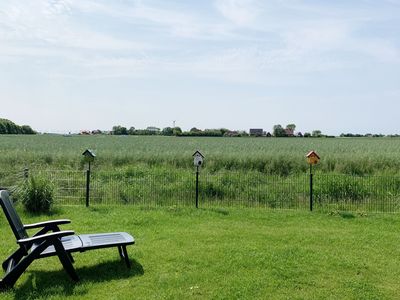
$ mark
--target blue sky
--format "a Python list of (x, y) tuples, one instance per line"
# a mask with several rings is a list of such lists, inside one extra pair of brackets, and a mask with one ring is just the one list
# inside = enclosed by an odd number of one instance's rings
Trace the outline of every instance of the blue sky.
[(283, 0), (204, 0), (200, 1), (122, 0), (107, 1), (63, 0), (41, 0), (11, 1), (1, 0), (0, 8), (0, 117), (10, 119), (19, 124), (28, 124), (39, 131), (66, 132), (87, 129), (110, 129), (114, 125), (133, 126), (137, 128), (172, 126), (173, 121), (184, 129), (224, 127), (247, 130), (254, 127), (271, 130), (273, 125), (293, 123), (303, 132), (319, 129), (328, 134), (339, 134), (343, 132), (374, 133), (400, 133), (400, 0), (317, 1)]

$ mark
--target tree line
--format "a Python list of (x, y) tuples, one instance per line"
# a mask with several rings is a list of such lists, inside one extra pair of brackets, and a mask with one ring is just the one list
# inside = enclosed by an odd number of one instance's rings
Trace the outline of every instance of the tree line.
[[(202, 130), (195, 127), (192, 128), (188, 131), (184, 131), (179, 127), (166, 127), (162, 129), (155, 127), (148, 127), (145, 129), (137, 129), (134, 127), (127, 128), (119, 125), (113, 127), (109, 134), (116, 135), (152, 135), (171, 136), (194, 137), (244, 137), (248, 136), (267, 137), (282, 137), (315, 138), (325, 137), (326, 138), (334, 138), (335, 136), (323, 134), (322, 131), (317, 129), (310, 132), (304, 132), (296, 131), (296, 124), (289, 124), (284, 127), (278, 124), (274, 125), (271, 132), (259, 131), (255, 133), (243, 131), (231, 130), (226, 128), (212, 129), (206, 129)], [(339, 137), (385, 137), (383, 134), (362, 134), (342, 133)], [(386, 135), (388, 137), (400, 137), (398, 134)], [(92, 134), (103, 133), (99, 130), (92, 131)]]
[[(199, 137), (203, 136), (212, 137), (238, 137), (253, 136), (276, 137), (328, 137), (319, 130), (315, 130), (310, 133), (304, 133), (304, 135), (300, 132), (295, 132), (296, 126), (295, 124), (288, 124), (285, 128), (278, 124), (273, 126), (272, 133), (261, 131), (253, 134), (251, 129), (249, 133), (245, 131), (231, 130), (226, 128), (212, 129), (206, 129), (202, 130), (195, 127), (192, 128), (188, 131), (184, 131), (179, 127), (166, 127), (162, 129), (155, 127), (148, 127), (145, 129), (137, 129), (133, 127), (128, 128), (120, 125), (113, 126), (109, 134), (116, 135), (156, 135), (171, 136), (194, 137)], [(101, 133), (101, 131), (91, 132), (94, 133)]]
[(195, 137), (202, 136), (218, 137), (229, 136), (249, 136), (245, 131), (232, 131), (228, 129), (223, 128), (217, 129), (208, 129), (202, 130), (195, 127), (192, 128), (188, 131), (184, 131), (179, 127), (166, 127), (162, 129), (155, 127), (148, 127), (145, 129), (137, 129), (134, 127), (127, 128), (119, 125), (112, 127), (110, 134), (115, 135), (152, 135), (175, 136), (197, 136)]
[(36, 134), (36, 133), (30, 126), (26, 125), (24, 125), (20, 126), (11, 121), (7, 119), (1, 119), (0, 117), (0, 134)]

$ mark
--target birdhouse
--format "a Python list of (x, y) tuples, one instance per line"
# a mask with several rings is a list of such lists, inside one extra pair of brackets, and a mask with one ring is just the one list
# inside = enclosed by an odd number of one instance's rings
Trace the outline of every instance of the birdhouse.
[(88, 149), (87, 149), (81, 154), (85, 157), (85, 161), (89, 162), (93, 162), (95, 157), (96, 157), (96, 156), (92, 150)]
[(203, 164), (204, 158), (204, 157), (201, 152), (197, 151), (193, 154), (194, 161), (194, 165), (197, 167), (199, 167)]
[(308, 164), (313, 165), (317, 164), (319, 162), (320, 158), (318, 154), (314, 151), (310, 151), (306, 156)]

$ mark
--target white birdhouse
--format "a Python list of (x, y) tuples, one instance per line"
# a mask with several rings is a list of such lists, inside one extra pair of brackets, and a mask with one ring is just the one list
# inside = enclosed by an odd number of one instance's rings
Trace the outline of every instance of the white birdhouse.
[(204, 157), (199, 151), (197, 151), (193, 154), (194, 160), (194, 166), (199, 167), (201, 167), (203, 165)]

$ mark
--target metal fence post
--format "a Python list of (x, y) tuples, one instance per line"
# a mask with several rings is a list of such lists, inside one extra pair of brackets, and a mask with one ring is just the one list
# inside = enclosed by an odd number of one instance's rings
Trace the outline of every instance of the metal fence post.
[(198, 202), (199, 186), (199, 166), (197, 166), (196, 169), (196, 208), (198, 208)]
[(310, 163), (310, 211), (313, 211), (313, 177), (312, 170), (312, 166)]
[(90, 170), (89, 168), (86, 172), (86, 207), (89, 207), (90, 188)]

